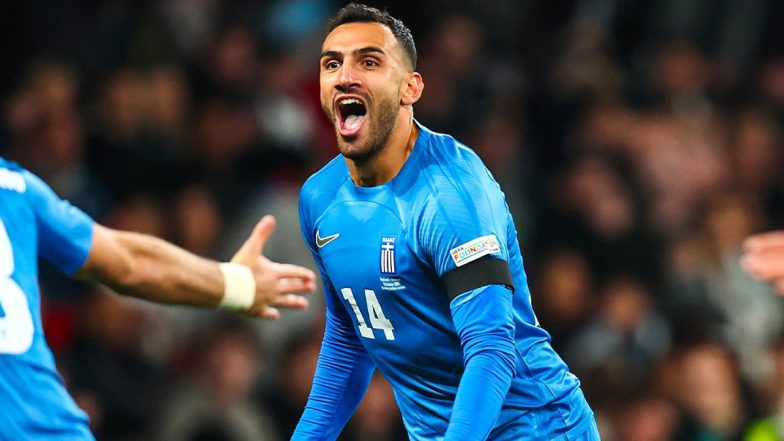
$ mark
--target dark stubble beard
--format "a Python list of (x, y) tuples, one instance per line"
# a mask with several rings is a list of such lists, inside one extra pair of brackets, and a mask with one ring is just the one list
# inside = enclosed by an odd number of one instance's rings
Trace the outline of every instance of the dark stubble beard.
[(379, 102), (375, 113), (370, 122), (369, 132), (370, 136), (364, 145), (351, 146), (350, 143), (342, 141), (341, 135), (337, 134), (337, 141), (340, 152), (345, 157), (353, 161), (358, 165), (365, 164), (379, 153), (387, 143), (395, 126), (400, 105), (398, 100), (390, 98), (390, 99)]

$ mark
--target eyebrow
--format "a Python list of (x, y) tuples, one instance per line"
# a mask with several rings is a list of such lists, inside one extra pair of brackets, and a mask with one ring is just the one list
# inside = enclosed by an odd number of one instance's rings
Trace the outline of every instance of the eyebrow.
[[(355, 56), (359, 56), (364, 55), (371, 53), (379, 53), (386, 56), (386, 52), (382, 48), (374, 46), (369, 46), (354, 50), (353, 53)], [(338, 51), (330, 50), (322, 52), (320, 58), (326, 57), (340, 59), (343, 57), (343, 53)]]

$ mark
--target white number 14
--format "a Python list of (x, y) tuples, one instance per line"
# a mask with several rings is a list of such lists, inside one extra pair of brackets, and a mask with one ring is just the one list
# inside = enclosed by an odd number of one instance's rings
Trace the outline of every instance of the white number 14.
[(374, 291), (369, 289), (365, 289), (366, 305), (367, 303), (370, 322), (372, 329), (368, 327), (363, 317), (362, 313), (350, 288), (342, 288), (341, 292), (343, 296), (349, 303), (357, 319), (361, 336), (366, 338), (375, 339), (373, 329), (383, 330), (387, 340), (395, 340), (392, 322), (386, 318), (380, 304)]

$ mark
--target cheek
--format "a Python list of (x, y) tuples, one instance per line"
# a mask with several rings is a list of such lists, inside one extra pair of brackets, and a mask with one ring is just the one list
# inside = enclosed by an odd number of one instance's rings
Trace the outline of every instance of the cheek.
[(322, 75), (320, 78), (320, 97), (322, 104), (328, 102), (329, 102), (333, 86), (331, 81), (330, 81)]
[(331, 116), (332, 112), (331, 100), (329, 96), (329, 94), (325, 93), (322, 88), (322, 92), (320, 94), (320, 100), (322, 108), (324, 112)]
[(392, 86), (389, 93), (390, 97), (394, 97), (395, 100), (400, 103), (405, 99), (407, 91), (407, 82), (402, 78), (396, 76), (392, 78), (391, 77), (389, 82)]

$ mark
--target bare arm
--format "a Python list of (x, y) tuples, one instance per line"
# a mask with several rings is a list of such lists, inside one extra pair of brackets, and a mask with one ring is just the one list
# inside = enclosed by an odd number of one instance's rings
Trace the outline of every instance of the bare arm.
[[(161, 303), (190, 305), (199, 307), (212, 308), (219, 306), (224, 297), (227, 282), (218, 262), (200, 257), (165, 241), (148, 235), (115, 230), (95, 224), (93, 242), (86, 262), (75, 275), (80, 278), (98, 281), (121, 293)], [(264, 244), (274, 229), (275, 222), (273, 217), (265, 216), (257, 225), (251, 235), (232, 259), (232, 263), (248, 267), (255, 282), (255, 293), (252, 306), (241, 312), (274, 320), (279, 317), (278, 307), (302, 309), (307, 306), (307, 300), (298, 294), (315, 290), (315, 276), (310, 270), (294, 265), (282, 264), (270, 261), (261, 254)]]

